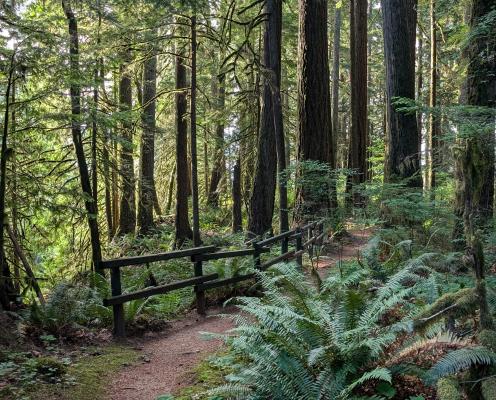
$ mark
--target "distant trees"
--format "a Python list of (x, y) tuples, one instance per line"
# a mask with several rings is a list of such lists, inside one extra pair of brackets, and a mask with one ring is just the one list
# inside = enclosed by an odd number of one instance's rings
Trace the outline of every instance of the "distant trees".
[(224, 153), (225, 149), (224, 138), (225, 123), (224, 120), (225, 96), (225, 78), (224, 74), (221, 74), (213, 78), (214, 96), (215, 108), (217, 113), (215, 127), (215, 146), (213, 164), (210, 178), (207, 198), (207, 202), (211, 207), (219, 207), (219, 187), (222, 177), (225, 172), (225, 158)]
[(153, 225), (153, 214), (155, 199), (154, 167), (155, 159), (156, 104), (157, 57), (153, 46), (149, 46), (149, 53), (144, 56), (148, 58), (144, 62), (143, 72), (142, 95), (142, 128), (140, 162), (139, 190), (138, 209), (138, 219), (139, 233), (146, 234)]
[(415, 99), (415, 46), (416, 38), (417, 0), (381, 0), (383, 19), (384, 50), (386, 69), (386, 98), (387, 102), (386, 123), (386, 156), (384, 176), (387, 182), (396, 182), (406, 179), (409, 185), (417, 187), (421, 185), (419, 153), (420, 152), (416, 117), (414, 113), (407, 113), (398, 111), (393, 103), (395, 98), (402, 98)]
[(122, 56), (122, 62), (120, 66), (119, 95), (119, 104), (122, 120), (120, 128), (120, 173), (121, 181), (119, 223), (118, 234), (123, 234), (135, 233), (136, 223), (136, 204), (134, 162), (133, 125), (130, 114), (133, 108), (132, 97), (132, 79), (130, 67), (132, 60), (132, 50), (130, 44), (125, 44)]

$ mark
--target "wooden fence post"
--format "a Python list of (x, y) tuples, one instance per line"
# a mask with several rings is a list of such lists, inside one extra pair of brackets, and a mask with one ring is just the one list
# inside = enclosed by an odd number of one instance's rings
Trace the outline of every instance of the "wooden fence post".
[[(113, 308), (113, 315), (114, 335), (118, 337), (125, 337), (125, 321), (124, 308), (123, 304), (117, 304), (112, 306)], [(120, 267), (116, 267), (111, 269), (111, 290), (112, 296), (118, 296), (122, 294)]]
[[(196, 303), (197, 309), (197, 313), (202, 316), (206, 315), (206, 304), (205, 291), (200, 289), (198, 285), (195, 285)], [(203, 276), (203, 268), (202, 261), (198, 260), (194, 262), (194, 267), (195, 277), (199, 277)]]
[[(301, 252), (299, 251), (303, 250), (303, 233), (302, 233), (300, 228), (298, 227), (296, 230), (296, 252)], [(299, 254), (297, 257), (297, 264), (299, 265), (300, 269), (303, 267), (303, 259), (302, 254)]]

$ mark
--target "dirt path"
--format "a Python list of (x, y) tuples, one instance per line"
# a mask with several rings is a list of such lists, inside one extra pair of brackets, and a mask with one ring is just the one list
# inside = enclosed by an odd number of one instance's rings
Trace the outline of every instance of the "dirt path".
[[(194, 311), (189, 314), (182, 320), (172, 323), (172, 327), (162, 336), (156, 338), (144, 340), (140, 347), (143, 353), (143, 363), (126, 367), (109, 382), (106, 400), (155, 400), (159, 395), (174, 393), (189, 385), (188, 373), (206, 356), (216, 352), (224, 345), (220, 340), (207, 341), (201, 338), (201, 332), (223, 333), (234, 327), (230, 319), (217, 317), (219, 314), (236, 313), (236, 309), (209, 308), (207, 319), (198, 317)], [(350, 232), (350, 236), (344, 239), (341, 245), (329, 245), (326, 255), (321, 257), (318, 265), (319, 271), (322, 275), (337, 262), (355, 257), (358, 251), (367, 241), (370, 236), (370, 231), (364, 230), (355, 230)]]
[(142, 345), (138, 347), (142, 352), (143, 363), (127, 366), (116, 376), (112, 380), (107, 391), (107, 400), (155, 400), (158, 396), (176, 392), (183, 387), (188, 385), (189, 381), (186, 376), (206, 355), (213, 353), (220, 349), (224, 344), (219, 340), (204, 340), (201, 336), (201, 332), (223, 333), (234, 326), (229, 318), (222, 318), (217, 315), (222, 314), (235, 313), (234, 309), (209, 308), (207, 318), (200, 317), (193, 311), (183, 319), (172, 323), (172, 327), (168, 329), (165, 336), (145, 340)]

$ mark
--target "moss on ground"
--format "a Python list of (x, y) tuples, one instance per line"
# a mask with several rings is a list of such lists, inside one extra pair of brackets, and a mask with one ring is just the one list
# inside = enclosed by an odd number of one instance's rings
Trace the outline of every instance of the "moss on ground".
[(220, 400), (224, 398), (218, 396), (210, 396), (206, 394), (207, 391), (226, 383), (224, 376), (230, 372), (229, 368), (222, 362), (222, 356), (217, 355), (215, 356), (210, 356), (201, 361), (199, 365), (192, 371), (192, 381), (191, 385), (183, 389), (179, 393), (175, 393), (174, 400)]
[(104, 397), (107, 382), (104, 378), (116, 372), (124, 366), (138, 361), (139, 353), (135, 350), (128, 347), (116, 345), (110, 345), (102, 348), (93, 349), (79, 359), (73, 365), (69, 366), (67, 373), (73, 378), (73, 383), (69, 384), (51, 385), (47, 384), (35, 387), (31, 396), (39, 400), (89, 400), (100, 399)]

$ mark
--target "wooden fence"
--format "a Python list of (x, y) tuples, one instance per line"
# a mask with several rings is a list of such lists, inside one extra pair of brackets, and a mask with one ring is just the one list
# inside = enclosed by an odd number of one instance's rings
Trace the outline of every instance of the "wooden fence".
[[(114, 335), (121, 337), (125, 335), (125, 326), (124, 303), (134, 300), (165, 293), (182, 288), (193, 286), (195, 291), (197, 312), (202, 315), (206, 313), (205, 290), (230, 285), (255, 278), (256, 273), (252, 273), (219, 280), (218, 274), (203, 275), (203, 263), (207, 261), (248, 256), (252, 256), (255, 270), (263, 271), (280, 262), (296, 259), (297, 263), (302, 267), (302, 256), (306, 250), (312, 257), (314, 246), (322, 243), (325, 236), (323, 221), (319, 221), (282, 233), (264, 240), (247, 242), (251, 247), (238, 250), (220, 251), (214, 246), (206, 246), (156, 254), (122, 258), (102, 261), (100, 265), (100, 269), (110, 269), (111, 289), (112, 297), (104, 300), (104, 306), (112, 306), (113, 312)], [(136, 267), (164, 261), (189, 257), (194, 266), (194, 277), (181, 281), (150, 287), (137, 291), (123, 294), (121, 282), (121, 267)], [(264, 261), (262, 255), (271, 251), (271, 247), (277, 243), (281, 243), (281, 255)], [(289, 250), (289, 244), (294, 241), (294, 249)]]

